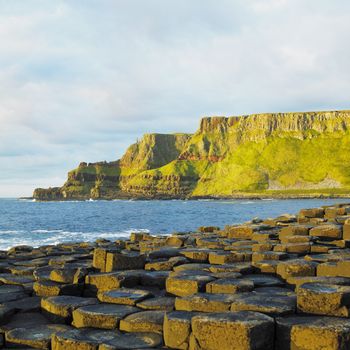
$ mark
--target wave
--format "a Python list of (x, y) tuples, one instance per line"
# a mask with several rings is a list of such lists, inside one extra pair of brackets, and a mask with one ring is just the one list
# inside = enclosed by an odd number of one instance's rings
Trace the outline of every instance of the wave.
[(134, 229), (133, 228), (123, 231), (101, 232), (93, 232), (71, 231), (55, 229), (52, 230), (40, 229), (28, 231), (18, 230), (0, 230), (0, 249), (6, 250), (17, 245), (29, 245), (35, 247), (46, 245), (54, 245), (66, 242), (93, 242), (101, 238), (110, 240), (125, 239), (129, 238), (132, 232), (140, 232), (149, 233), (149, 229)]

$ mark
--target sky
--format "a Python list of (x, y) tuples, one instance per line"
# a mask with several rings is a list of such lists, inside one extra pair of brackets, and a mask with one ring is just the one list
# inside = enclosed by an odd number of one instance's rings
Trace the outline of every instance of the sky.
[(119, 159), (130, 144), (147, 132), (195, 132), (202, 116), (217, 115), (236, 115), (254, 113), (342, 109), (350, 109), (350, 2), (346, 0), (99, 0), (0, 0), (0, 197), (30, 196), (34, 188), (63, 185), (68, 171), (76, 167), (80, 162), (109, 161)]

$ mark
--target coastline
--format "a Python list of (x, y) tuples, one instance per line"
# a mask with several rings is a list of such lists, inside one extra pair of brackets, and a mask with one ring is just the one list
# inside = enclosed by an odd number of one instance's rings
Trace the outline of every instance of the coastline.
[[(197, 350), (220, 348), (266, 350), (291, 342), (303, 342), (305, 331), (314, 349), (319, 349), (330, 339), (337, 343), (350, 345), (348, 334), (339, 330), (349, 329), (347, 298), (337, 298), (337, 294), (346, 295), (350, 289), (349, 259), (350, 221), (350, 204), (343, 203), (300, 210), (298, 214), (285, 214), (269, 219), (253, 219), (243, 224), (228, 225), (224, 227), (202, 226), (192, 232), (159, 235), (143, 232), (132, 232), (128, 239), (109, 240), (100, 238), (92, 242), (69, 242), (33, 248), (24, 244), (1, 252), (0, 298), (5, 310), (0, 316), (4, 331), (5, 347), (26, 346), (42, 349), (77, 349), (86, 345), (97, 350), (116, 349), (193, 349), (193, 341)], [(293, 327), (300, 329), (300, 333), (292, 332)]]

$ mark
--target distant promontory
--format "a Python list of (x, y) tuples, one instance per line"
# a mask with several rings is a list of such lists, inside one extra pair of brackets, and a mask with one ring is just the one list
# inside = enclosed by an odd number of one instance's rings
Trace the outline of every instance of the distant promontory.
[(107, 199), (137, 198), (142, 199), (229, 198), (249, 197), (253, 198), (276, 197), (284, 198), (330, 196), (350, 196), (350, 111), (339, 111), (258, 114), (228, 117), (206, 117), (201, 120), (199, 130), (193, 134), (145, 134), (142, 139), (129, 147), (121, 159), (113, 162), (82, 163), (75, 169), (69, 172), (67, 180), (62, 187), (38, 188), (34, 190), (33, 197), (38, 200)]

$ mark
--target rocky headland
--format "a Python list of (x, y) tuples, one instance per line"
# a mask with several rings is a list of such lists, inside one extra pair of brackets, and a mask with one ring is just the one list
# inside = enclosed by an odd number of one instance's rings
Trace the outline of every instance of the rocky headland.
[(164, 236), (133, 232), (128, 240), (65, 243), (35, 248), (28, 246), (18, 246), (0, 253), (0, 348), (75, 350), (165, 349), (214, 350), (348, 350), (350, 346), (350, 204), (335, 205), (302, 210), (296, 215), (285, 214), (275, 218), (260, 219), (256, 218), (243, 224), (220, 227), (200, 227), (198, 231)]
[(63, 186), (45, 189), (39, 188), (34, 190), (33, 197), (38, 200), (99, 199), (140, 198), (147, 199), (160, 198), (164, 199), (179, 198), (261, 198), (268, 197), (291, 198), (326, 196), (350, 196), (350, 158), (348, 154), (350, 143), (350, 111), (328, 111), (324, 112), (283, 113), (258, 114), (229, 117), (206, 117), (201, 120), (199, 130), (193, 134), (147, 134), (139, 141), (129, 147), (121, 159), (113, 162), (82, 163), (75, 169), (68, 173), (68, 178)]

